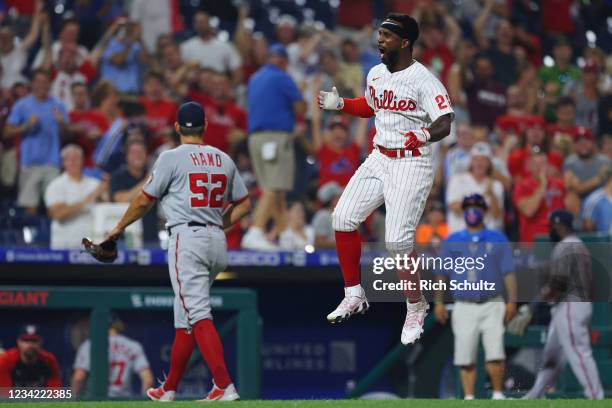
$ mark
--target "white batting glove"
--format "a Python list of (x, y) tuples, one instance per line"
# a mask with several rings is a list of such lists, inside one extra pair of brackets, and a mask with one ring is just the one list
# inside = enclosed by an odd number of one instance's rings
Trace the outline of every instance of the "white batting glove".
[(319, 90), (318, 103), (320, 109), (329, 110), (339, 110), (343, 108), (344, 104), (343, 98), (340, 97), (336, 88), (337, 87), (333, 87), (331, 91), (332, 92), (320, 91)]

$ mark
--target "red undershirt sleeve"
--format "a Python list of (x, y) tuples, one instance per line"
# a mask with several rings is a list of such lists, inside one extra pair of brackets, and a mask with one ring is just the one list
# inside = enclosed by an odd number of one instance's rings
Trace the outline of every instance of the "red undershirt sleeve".
[(368, 104), (364, 96), (360, 97), (351, 99), (347, 98), (343, 98), (344, 105), (341, 111), (350, 115), (365, 118), (369, 118), (375, 115), (374, 111)]

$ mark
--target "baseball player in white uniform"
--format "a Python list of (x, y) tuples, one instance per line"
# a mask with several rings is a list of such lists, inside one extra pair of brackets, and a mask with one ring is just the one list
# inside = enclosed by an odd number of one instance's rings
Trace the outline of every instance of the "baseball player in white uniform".
[[(418, 23), (411, 16), (393, 13), (380, 25), (378, 43), (382, 62), (368, 72), (365, 96), (353, 99), (341, 98), (334, 87), (331, 92), (319, 92), (319, 107), (328, 110), (339, 110), (355, 116), (366, 117), (375, 116), (376, 135), (374, 139), (374, 149), (350, 180), (333, 212), (333, 220), (338, 256), (345, 284), (345, 296), (337, 308), (326, 317), (330, 323), (342, 322), (357, 313), (364, 313), (370, 307), (360, 283), (360, 267), (361, 243), (357, 229), (370, 213), (384, 203), (386, 207), (385, 239), (388, 249), (393, 252), (413, 255), (415, 231), (434, 179), (431, 143), (439, 141), (449, 134), (454, 115), (446, 89), (434, 75), (412, 57), (412, 48), (419, 35)], [(402, 344), (413, 343), (421, 336), (423, 322), (429, 306), (419, 290), (407, 291), (407, 313), (401, 336)], [(418, 282), (418, 272), (412, 274), (398, 270), (401, 279)]]
[(173, 400), (180, 380), (196, 343), (213, 377), (213, 388), (203, 401), (225, 401), (238, 400), (239, 396), (227, 372), (222, 345), (212, 320), (209, 292), (216, 275), (227, 266), (227, 245), (224, 230), (237, 222), (251, 210), (246, 187), (230, 157), (220, 150), (203, 143), (202, 135), (206, 127), (204, 109), (196, 102), (188, 102), (179, 107), (175, 128), (181, 139), (181, 146), (162, 153), (155, 164), (150, 177), (138, 197), (134, 199), (118, 224), (109, 234), (108, 239), (117, 239), (126, 227), (141, 217), (152, 208), (155, 201), (159, 200), (167, 220), (166, 225), (169, 233), (168, 266), (173, 289), (175, 294), (174, 315), (176, 332), (171, 354), (170, 371), (164, 383), (160, 387), (146, 391), (152, 400), (165, 401)]
[[(114, 322), (109, 330), (109, 378), (108, 395), (112, 397), (126, 397), (132, 395), (132, 379), (135, 373), (140, 376), (143, 392), (153, 385), (153, 377), (148, 360), (140, 343), (119, 333), (118, 323)], [(82, 390), (90, 370), (91, 360), (91, 343), (88, 339), (79, 346), (73, 367), (74, 371), (71, 381), (71, 388), (77, 396)]]
[(597, 367), (592, 354), (590, 331), (592, 312), (591, 292), (592, 272), (591, 257), (585, 245), (575, 234), (572, 227), (573, 217), (569, 211), (557, 210), (550, 214), (550, 236), (552, 241), (557, 243), (552, 252), (549, 279), (540, 298), (553, 302), (551, 309), (551, 320), (543, 353), (543, 365), (536, 378), (534, 385), (524, 398), (534, 399), (543, 397), (549, 387), (554, 386), (567, 361), (575, 376), (583, 387), (585, 396), (590, 399), (603, 399), (604, 394)]

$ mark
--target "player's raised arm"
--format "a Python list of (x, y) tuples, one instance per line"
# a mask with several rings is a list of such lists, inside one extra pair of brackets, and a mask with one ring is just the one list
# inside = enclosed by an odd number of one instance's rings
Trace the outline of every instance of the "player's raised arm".
[(364, 96), (352, 99), (340, 97), (336, 87), (333, 87), (331, 92), (319, 91), (318, 104), (320, 109), (329, 110), (338, 110), (353, 116), (356, 116), (364, 118), (368, 118), (374, 116), (374, 111), (368, 104)]

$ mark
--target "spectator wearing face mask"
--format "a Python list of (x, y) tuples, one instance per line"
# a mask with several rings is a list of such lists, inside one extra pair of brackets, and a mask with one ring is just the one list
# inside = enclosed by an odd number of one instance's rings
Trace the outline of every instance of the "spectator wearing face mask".
[[(452, 296), (455, 303), (451, 319), (451, 324), (454, 337), (454, 364), (459, 368), (462, 388), (466, 400), (474, 399), (475, 391), (478, 344), (482, 337), (482, 344), (485, 351), (486, 371), (490, 378), (493, 391), (492, 400), (504, 399), (503, 386), (505, 356), (504, 343), (504, 324), (516, 316), (516, 281), (512, 251), (507, 238), (502, 232), (487, 228), (484, 221), (488, 207), (484, 198), (478, 194), (473, 194), (464, 198), (461, 205), (466, 227), (450, 235), (444, 242), (439, 257), (443, 258), (482, 259), (485, 267), (462, 270), (458, 267), (450, 268), (445, 265), (435, 271), (437, 281), (449, 280), (461, 283), (484, 281), (494, 283), (494, 290), (454, 290)], [(434, 315), (441, 324), (448, 322), (448, 313), (444, 303), (444, 289), (436, 293)]]

